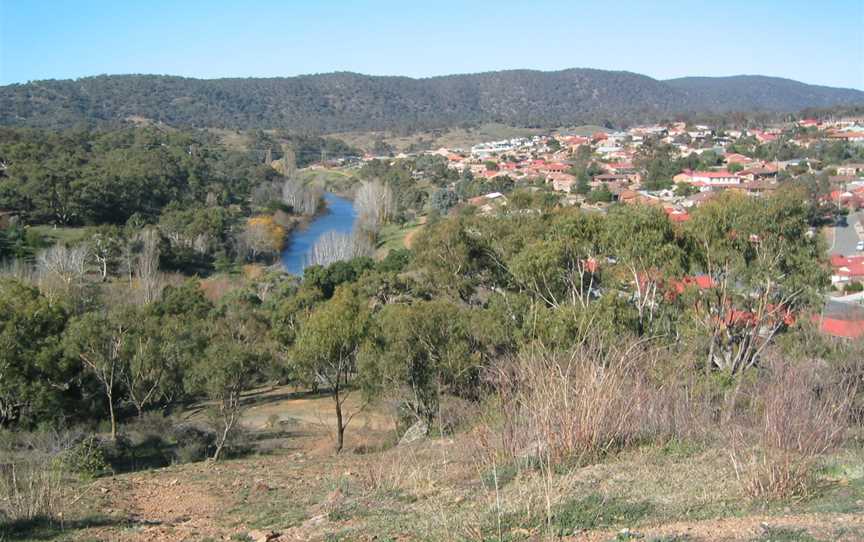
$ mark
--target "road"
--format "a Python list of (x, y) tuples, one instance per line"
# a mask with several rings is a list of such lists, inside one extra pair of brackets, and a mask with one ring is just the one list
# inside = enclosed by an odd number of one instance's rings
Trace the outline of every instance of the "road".
[(850, 213), (847, 218), (845, 225), (840, 222), (834, 227), (833, 242), (830, 250), (830, 254), (850, 255), (857, 254), (856, 246), (859, 240), (859, 236), (855, 226), (860, 223), (861, 218), (860, 213)]

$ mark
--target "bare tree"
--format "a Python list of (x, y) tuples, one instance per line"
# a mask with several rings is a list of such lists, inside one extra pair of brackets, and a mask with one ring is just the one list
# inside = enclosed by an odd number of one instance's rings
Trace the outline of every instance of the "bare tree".
[(315, 244), (308, 259), (309, 265), (317, 265), (326, 266), (339, 261), (344, 261), (363, 256), (372, 256), (373, 248), (365, 237), (356, 235), (331, 231), (322, 235)]
[(132, 288), (136, 262), (136, 255), (140, 242), (137, 236), (130, 236), (120, 245), (120, 265), (122, 269), (122, 272), (126, 277), (130, 286)]
[(141, 243), (141, 249), (135, 260), (135, 274), (139, 282), (142, 296), (141, 300), (143, 304), (149, 304), (158, 298), (164, 285), (158, 266), (160, 253), (160, 235), (156, 229), (151, 228), (143, 230), (139, 236)]
[(262, 206), (274, 201), (279, 201), (282, 192), (282, 188), (278, 182), (265, 182), (253, 188), (251, 196), (253, 204)]
[(318, 209), (320, 200), (323, 192), (320, 187), (304, 185), (301, 181), (293, 177), (287, 177), (284, 182), (282, 189), (282, 198), (284, 203), (292, 208), (295, 212), (306, 216), (313, 215)]
[(61, 292), (68, 295), (81, 285), (86, 274), (86, 265), (89, 251), (87, 244), (82, 244), (75, 247), (70, 247), (60, 244), (55, 245), (39, 253), (37, 257), (37, 271), (40, 281), (40, 286), (47, 292), (50, 298), (54, 293)]
[(358, 221), (363, 229), (376, 232), (381, 225), (392, 217), (394, 204), (392, 191), (388, 186), (379, 181), (363, 182), (357, 192), (354, 203), (358, 214)]
[(284, 228), (277, 224), (271, 216), (260, 216), (249, 219), (236, 237), (239, 252), (254, 261), (263, 254), (275, 254), (281, 250), (285, 235)]

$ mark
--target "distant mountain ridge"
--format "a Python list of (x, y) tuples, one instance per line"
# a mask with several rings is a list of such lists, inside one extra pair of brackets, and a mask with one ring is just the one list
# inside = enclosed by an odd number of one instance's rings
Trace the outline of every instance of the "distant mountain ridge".
[(0, 87), (0, 124), (57, 128), (84, 123), (113, 123), (140, 117), (180, 127), (273, 128), (324, 133), (355, 130), (414, 129), (444, 128), (465, 123), (499, 122), (519, 126), (549, 127), (589, 123), (629, 123), (650, 121), (684, 113), (720, 113), (732, 111), (794, 112), (809, 107), (864, 105), (864, 91), (810, 85), (791, 80), (763, 76), (689, 77), (664, 81), (629, 72), (576, 68), (558, 71), (513, 70), (415, 79), (395, 76), (373, 76), (344, 72), (277, 78), (232, 78), (207, 80), (157, 75), (106, 75), (70, 80), (46, 80)]

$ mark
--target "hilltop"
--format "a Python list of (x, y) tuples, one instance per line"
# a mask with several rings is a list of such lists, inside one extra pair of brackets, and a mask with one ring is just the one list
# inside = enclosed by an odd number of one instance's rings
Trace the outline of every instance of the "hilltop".
[(104, 75), (73, 80), (45, 80), (0, 87), (0, 124), (56, 128), (86, 123), (98, 125), (145, 119), (180, 127), (203, 127), (241, 129), (276, 128), (323, 133), (372, 130), (412, 131), (496, 122), (514, 126), (542, 128), (591, 123), (631, 124), (691, 113), (719, 113), (733, 111), (795, 112), (805, 108), (864, 104), (863, 91), (809, 85), (791, 80), (758, 76), (698, 77), (661, 81), (637, 73), (588, 69), (569, 69), (551, 72), (515, 70), (422, 78), (365, 75), (345, 72), (273, 78), (196, 79), (159, 75)]

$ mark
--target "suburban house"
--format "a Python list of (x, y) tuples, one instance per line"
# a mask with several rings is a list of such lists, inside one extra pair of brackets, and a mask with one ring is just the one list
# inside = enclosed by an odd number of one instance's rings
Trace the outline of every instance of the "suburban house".
[(849, 142), (857, 145), (864, 144), (864, 131), (859, 131), (848, 130), (842, 131), (828, 133), (826, 137), (830, 139)]
[(756, 181), (772, 179), (776, 178), (777, 174), (777, 170), (774, 167), (759, 167), (742, 170), (736, 174), (740, 179), (748, 181)]
[(554, 162), (552, 163), (547, 163), (542, 165), (538, 168), (540, 172), (547, 173), (563, 173), (567, 171), (570, 167), (569, 165), (562, 163)]
[(573, 186), (577, 185), (577, 180), (575, 176), (565, 173), (551, 173), (547, 178), (547, 182), (551, 182), (554, 191), (571, 193)]
[(856, 303), (847, 303), (829, 300), (826, 303), (821, 315), (814, 316), (814, 319), (823, 333), (836, 337), (843, 338), (856, 339), (864, 336), (864, 306)]
[(741, 190), (750, 195), (763, 195), (777, 190), (779, 185), (774, 180), (759, 180), (755, 181), (751, 181), (743, 183), (738, 187), (732, 188), (732, 190)]
[(864, 163), (851, 163), (837, 166), (837, 176), (855, 176), (864, 175)]
[(578, 148), (583, 145), (590, 145), (591, 141), (589, 138), (580, 136), (569, 136), (564, 138), (563, 139), (563, 145), (567, 148), (569, 152), (573, 153), (577, 152)]
[(593, 177), (594, 183), (622, 183), (629, 184), (632, 182), (630, 176), (625, 174), (598, 174)]
[(764, 143), (771, 142), (775, 141), (778, 137), (777, 133), (765, 131), (755, 130), (750, 131), (756, 138), (760, 143)]
[(610, 174), (623, 175), (627, 176), (632, 183), (640, 183), (642, 179), (641, 171), (632, 164), (632, 162), (626, 161), (616, 162), (603, 165), (605, 170)]
[(741, 178), (734, 174), (724, 170), (720, 171), (701, 171), (685, 170), (672, 178), (675, 183), (686, 183), (699, 188), (704, 191), (716, 188), (725, 188), (742, 184)]
[(725, 162), (729, 165), (734, 164), (738, 164), (746, 168), (754, 164), (758, 164), (758, 161), (744, 155), (737, 153), (729, 153), (724, 156)]
[(832, 255), (830, 259), (830, 263), (832, 267), (832, 274), (831, 278), (832, 284), (838, 284), (864, 281), (864, 256), (852, 256)]

